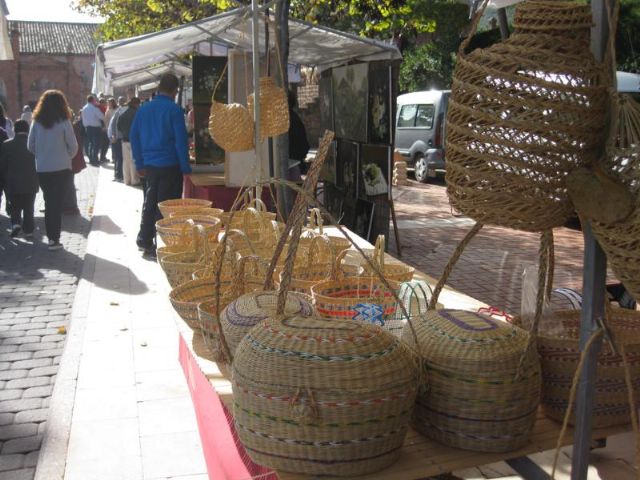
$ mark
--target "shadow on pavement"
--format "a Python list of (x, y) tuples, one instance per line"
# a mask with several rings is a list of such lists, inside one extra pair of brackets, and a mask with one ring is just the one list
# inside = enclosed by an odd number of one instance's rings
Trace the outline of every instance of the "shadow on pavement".
[[(94, 285), (103, 289), (124, 293), (131, 295), (140, 295), (148, 292), (149, 290), (146, 284), (138, 279), (138, 278), (129, 268), (117, 263), (88, 253), (85, 257), (84, 262), (95, 262), (95, 267), (92, 280)], [(125, 291), (119, 286), (123, 284), (124, 279), (128, 279), (128, 286), (129, 290)]]

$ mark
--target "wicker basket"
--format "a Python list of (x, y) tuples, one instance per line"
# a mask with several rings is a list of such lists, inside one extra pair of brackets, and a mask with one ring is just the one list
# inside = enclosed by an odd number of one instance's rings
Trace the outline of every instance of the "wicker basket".
[[(269, 137), (274, 137), (288, 132), (290, 119), (287, 95), (284, 89), (275, 85), (273, 77), (262, 77), (259, 79), (260, 87), (260, 135), (262, 139)], [(247, 101), (249, 111), (253, 112), (254, 106), (254, 94), (250, 94)]]
[(194, 249), (198, 242), (196, 238), (198, 233), (193, 222), (188, 222), (183, 224), (180, 235), (174, 245), (158, 247), (156, 251), (158, 264), (162, 267), (162, 259), (168, 255), (187, 252)]
[(211, 216), (219, 218), (223, 211), (222, 209), (209, 207), (183, 207), (171, 213), (169, 217), (184, 215), (194, 215), (198, 216), (202, 215), (207, 216)]
[[(245, 294), (232, 302), (223, 310), (220, 318), (223, 332), (233, 358), (237, 347), (249, 330), (260, 322), (276, 314), (278, 292), (260, 292)], [(288, 293), (285, 308), (285, 315), (312, 316), (314, 307), (300, 294)]]
[(240, 152), (254, 149), (255, 144), (254, 134), (255, 130), (252, 113), (243, 105), (238, 103), (226, 104), (214, 101), (211, 107), (208, 127), (210, 135), (217, 144), (226, 151), (231, 152)]
[(316, 317), (278, 316), (263, 321), (248, 332), (237, 348), (233, 364), (234, 419), (239, 436), (248, 454), (255, 462), (277, 470), (314, 475), (336, 475), (350, 478), (382, 469), (397, 460), (405, 437), (417, 389), (417, 361), (406, 345), (380, 328), (359, 322), (321, 319)]
[(452, 207), (479, 222), (535, 232), (563, 225), (574, 211), (566, 189), (565, 176), (576, 168), (596, 163), (603, 140), (607, 100), (607, 86), (602, 84), (602, 67), (595, 62), (590, 52), (591, 11), (588, 5), (564, 1), (531, 0), (517, 5), (513, 34), (503, 42), (465, 54), (470, 37), (462, 44), (457, 58), (447, 119), (447, 190)]
[[(413, 425), (424, 435), (452, 447), (478, 451), (501, 452), (515, 450), (527, 444), (535, 421), (540, 397), (540, 367), (535, 350), (531, 348), (520, 369), (518, 367), (528, 344), (528, 333), (519, 328), (476, 313), (454, 310), (433, 310), (411, 322), (417, 334), (419, 345), (418, 349), (426, 368), (429, 381), (429, 391), (418, 396)], [(403, 339), (411, 345), (416, 344), (408, 326), (403, 333)]]
[[(562, 423), (567, 409), (570, 391), (580, 357), (579, 339), (581, 311), (577, 310), (553, 311), (554, 322), (562, 326), (563, 332), (550, 335), (540, 332), (537, 337), (537, 345), (542, 367), (542, 408), (545, 415)], [(629, 402), (622, 357), (611, 350), (605, 341), (599, 354), (592, 419), (594, 429), (630, 423)], [(612, 309), (609, 314), (608, 325), (617, 342), (624, 345), (631, 376), (637, 409), (640, 396), (640, 332), (638, 328), (640, 320), (640, 312), (621, 309)], [(570, 424), (574, 423), (574, 414), (570, 418)], [(514, 323), (519, 322), (519, 318), (515, 318)]]
[[(200, 328), (198, 313), (198, 305), (203, 302), (215, 300), (216, 289), (213, 277), (199, 280), (193, 280), (183, 284), (171, 291), (169, 298), (173, 307), (178, 314), (192, 329), (197, 330)], [(226, 306), (232, 299), (230, 296), (234, 277), (230, 276), (221, 279), (220, 301), (222, 305)]]
[[(411, 281), (415, 272), (415, 268), (402, 263), (385, 263), (385, 237), (379, 234), (371, 259), (375, 265), (379, 268), (380, 272), (388, 279), (399, 283)], [(345, 264), (341, 266), (342, 271), (347, 275), (353, 276), (356, 275), (373, 276), (374, 273), (369, 264), (361, 258), (361, 263), (357, 265), (351, 264)]]
[(431, 288), (427, 282), (419, 280), (404, 282), (400, 284), (398, 295), (405, 309), (409, 316), (409, 319), (405, 316), (400, 308), (397, 309), (394, 318), (387, 318), (387, 330), (398, 337), (402, 337), (404, 328), (409, 320), (423, 315), (427, 312), (430, 300), (433, 293)]
[[(387, 289), (377, 277), (346, 277), (342, 279), (323, 281), (318, 283), (311, 288), (314, 306), (319, 316), (328, 319), (343, 319), (356, 320), (374, 324), (387, 328), (387, 320), (395, 316), (397, 305), (393, 292)], [(399, 286), (396, 282), (389, 281), (392, 289), (398, 290)]]
[(180, 244), (183, 230), (183, 224), (192, 222), (195, 225), (201, 225), (207, 228), (207, 234), (211, 237), (217, 238), (221, 227), (220, 219), (211, 216), (193, 215), (186, 215), (182, 216), (175, 216), (163, 219), (156, 222), (156, 229), (157, 233), (165, 244), (169, 246)]
[(183, 208), (206, 208), (212, 206), (212, 201), (201, 199), (193, 199), (187, 198), (185, 199), (176, 199), (166, 200), (158, 203), (158, 207), (163, 217), (168, 219), (173, 214), (178, 213)]

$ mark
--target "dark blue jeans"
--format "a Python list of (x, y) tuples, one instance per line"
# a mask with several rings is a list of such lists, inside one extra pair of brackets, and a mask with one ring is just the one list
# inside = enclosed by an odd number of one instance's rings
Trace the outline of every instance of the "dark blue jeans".
[(91, 165), (98, 165), (99, 156), (102, 143), (102, 129), (99, 127), (86, 127), (87, 152)]
[(121, 180), (123, 179), (123, 159), (122, 140), (119, 139), (115, 142), (111, 144), (112, 155), (114, 164), (114, 178)]

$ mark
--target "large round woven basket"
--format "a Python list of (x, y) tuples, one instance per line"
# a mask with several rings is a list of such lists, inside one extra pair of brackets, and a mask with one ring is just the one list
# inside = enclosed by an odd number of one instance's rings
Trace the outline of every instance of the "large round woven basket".
[[(278, 296), (276, 291), (245, 294), (232, 302), (223, 310), (220, 318), (223, 332), (233, 358), (240, 342), (251, 328), (267, 318), (275, 316)], [(289, 292), (287, 296), (284, 314), (289, 315), (312, 316), (314, 307), (302, 296)]]
[(164, 218), (169, 218), (172, 214), (179, 213), (182, 208), (204, 208), (212, 206), (212, 201), (203, 199), (193, 199), (187, 198), (185, 199), (175, 199), (167, 200), (157, 203), (161, 213)]
[(397, 459), (407, 431), (417, 387), (417, 360), (406, 345), (380, 328), (359, 322), (321, 319), (317, 317), (280, 316), (262, 321), (248, 332), (237, 348), (233, 364), (234, 419), (239, 436), (248, 454), (255, 462), (277, 470), (314, 475), (336, 475), (350, 478), (382, 469)]
[(226, 104), (215, 101), (214, 100), (211, 107), (208, 127), (210, 135), (217, 144), (226, 151), (231, 152), (238, 152), (252, 150), (255, 144), (254, 133), (255, 129), (252, 115), (248, 109), (243, 105), (238, 103)]
[[(396, 313), (397, 303), (392, 291), (390, 290), (376, 277), (346, 277), (342, 279), (322, 281), (318, 283), (311, 288), (314, 306), (319, 316), (324, 318), (331, 319), (355, 320), (375, 324), (387, 329), (392, 327), (391, 323)], [(397, 291), (400, 286), (395, 282), (389, 281), (391, 288)]]
[[(287, 95), (284, 89), (275, 85), (273, 77), (262, 77), (259, 79), (260, 89), (260, 135), (262, 139), (269, 137), (274, 137), (288, 132), (290, 119)], [(253, 112), (254, 106), (254, 94), (250, 94), (247, 101), (249, 111)]]
[(595, 62), (590, 52), (591, 11), (589, 5), (566, 1), (530, 0), (517, 5), (513, 34), (503, 42), (465, 54), (466, 40), (457, 57), (447, 118), (447, 190), (452, 207), (480, 222), (529, 231), (544, 231), (564, 224), (574, 211), (566, 189), (566, 175), (575, 169), (596, 162), (603, 141), (608, 88), (602, 82), (602, 67)]
[[(170, 293), (169, 298), (174, 309), (178, 314), (192, 329), (197, 330), (200, 328), (197, 306), (203, 302), (215, 300), (216, 292), (215, 279), (211, 278), (198, 280), (192, 280), (173, 289)], [(226, 305), (232, 300), (231, 295), (232, 293), (233, 277), (229, 276), (221, 279), (220, 286), (220, 292), (221, 304)]]
[[(540, 365), (534, 348), (530, 350), (519, 370), (519, 364), (527, 348), (529, 334), (522, 329), (477, 313), (455, 310), (438, 310), (429, 312), (413, 321), (419, 344), (418, 351), (424, 363), (429, 381), (429, 390), (418, 397), (413, 422), (417, 430), (429, 437), (452, 447), (478, 451), (499, 452), (515, 450), (527, 444), (535, 421), (540, 397)], [(408, 326), (403, 333), (403, 339), (411, 345), (416, 343)]]
[(171, 213), (169, 217), (184, 215), (194, 215), (198, 216), (200, 215), (218, 217), (224, 212), (222, 209), (209, 207), (181, 207), (181, 208)]
[[(577, 310), (553, 311), (554, 324), (560, 326), (562, 331), (554, 330), (554, 335), (546, 335), (541, 330), (537, 337), (537, 345), (542, 367), (542, 408), (545, 415), (560, 422), (564, 419), (568, 404), (570, 391), (580, 358), (579, 337), (581, 312)], [(629, 403), (622, 356), (612, 351), (605, 341), (598, 357), (598, 362), (592, 418), (593, 426), (597, 428), (630, 423)], [(618, 344), (624, 345), (632, 382), (637, 409), (640, 399), (640, 332), (637, 327), (640, 321), (640, 312), (621, 309), (611, 309), (607, 323)], [(573, 404), (570, 425), (574, 422), (575, 405)], [(518, 317), (513, 322), (519, 322)]]
[(221, 227), (220, 219), (212, 216), (196, 215), (181, 215), (163, 219), (156, 221), (156, 230), (158, 235), (167, 246), (175, 245), (180, 243), (183, 230), (184, 223), (192, 223), (195, 225), (201, 225), (207, 228), (208, 237), (217, 238)]
[(194, 250), (197, 247), (198, 241), (196, 237), (200, 234), (195, 227), (195, 224), (187, 222), (183, 224), (180, 234), (173, 245), (165, 245), (156, 249), (157, 259), (158, 264), (162, 267), (162, 259), (171, 254), (182, 253)]
[(167, 255), (161, 260), (161, 265), (166, 276), (168, 282), (171, 287), (175, 288), (191, 280), (195, 271), (203, 268), (204, 257), (202, 251), (188, 251), (186, 252)]

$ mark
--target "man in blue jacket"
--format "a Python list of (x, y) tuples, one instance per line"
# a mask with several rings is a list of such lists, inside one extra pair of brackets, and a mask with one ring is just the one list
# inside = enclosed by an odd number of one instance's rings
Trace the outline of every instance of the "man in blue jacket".
[(160, 201), (182, 198), (183, 174), (191, 173), (188, 151), (188, 140), (183, 111), (174, 101), (179, 85), (178, 78), (172, 74), (166, 74), (161, 77), (158, 89), (158, 93), (152, 101), (144, 104), (137, 112), (130, 133), (130, 141), (135, 164), (139, 175), (145, 179), (145, 193), (140, 230), (137, 237), (137, 246), (145, 251), (145, 256), (155, 257), (155, 222), (162, 217), (157, 206)]

